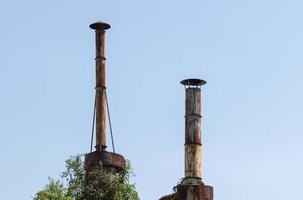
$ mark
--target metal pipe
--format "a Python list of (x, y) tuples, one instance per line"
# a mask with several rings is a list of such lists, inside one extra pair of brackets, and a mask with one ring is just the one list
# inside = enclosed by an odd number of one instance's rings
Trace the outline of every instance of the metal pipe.
[(202, 172), (201, 170), (202, 166), (201, 160), (202, 154), (201, 131), (201, 90), (200, 86), (206, 84), (206, 81), (198, 79), (187, 79), (180, 82), (185, 86), (186, 93), (185, 102), (185, 178), (195, 178), (199, 180), (202, 179)]
[(110, 28), (109, 24), (100, 21), (90, 25), (90, 29), (91, 28), (95, 30), (96, 56), (95, 60), (96, 62), (96, 95), (96, 145), (95, 147), (97, 151), (105, 151), (107, 146), (106, 145), (106, 96), (105, 92), (106, 88), (105, 69), (105, 60), (106, 62), (105, 53), (105, 31)]
[(181, 182), (177, 186), (177, 191), (170, 195), (165, 196), (159, 199), (160, 200), (213, 200), (213, 186), (205, 185), (202, 181), (202, 154), (201, 131), (201, 86), (207, 83), (206, 81), (199, 79), (187, 79), (180, 82), (185, 88), (185, 152), (184, 150), (185, 158), (185, 165), (184, 170), (185, 175)]

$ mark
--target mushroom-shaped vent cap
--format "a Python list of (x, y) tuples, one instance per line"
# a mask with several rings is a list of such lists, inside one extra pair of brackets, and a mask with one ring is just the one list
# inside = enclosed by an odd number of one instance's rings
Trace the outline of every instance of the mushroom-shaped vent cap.
[(186, 80), (182, 80), (180, 83), (185, 86), (198, 86), (205, 85), (207, 82), (205, 80), (199, 79), (184, 79)]
[(108, 24), (104, 22), (100, 21), (97, 22), (92, 24), (91, 23), (90, 28), (91, 28), (95, 30), (106, 30), (112, 27)]

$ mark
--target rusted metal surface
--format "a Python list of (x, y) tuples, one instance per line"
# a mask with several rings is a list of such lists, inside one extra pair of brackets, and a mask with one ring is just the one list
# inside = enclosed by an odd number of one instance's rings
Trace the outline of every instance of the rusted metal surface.
[(180, 82), (185, 86), (186, 93), (185, 98), (185, 161), (185, 176), (181, 182), (177, 187), (177, 192), (173, 195), (164, 196), (159, 200), (213, 200), (213, 187), (205, 185), (202, 181), (202, 164), (201, 160), (202, 156), (201, 128), (201, 86), (207, 83), (206, 81), (199, 79), (187, 79)]
[(177, 200), (213, 200), (213, 187), (201, 184), (199, 185), (179, 185), (177, 189)]
[(206, 81), (199, 79), (187, 79), (180, 82), (185, 86), (186, 91), (185, 100), (185, 178), (192, 177), (198, 178), (202, 178), (202, 161), (201, 163), (202, 155), (201, 132), (201, 90), (200, 86), (206, 84)]
[(107, 169), (118, 171), (121, 171), (125, 169), (125, 160), (123, 156), (119, 154), (106, 151), (106, 91), (105, 60), (106, 62), (105, 53), (105, 31), (110, 28), (109, 24), (100, 21), (90, 25), (90, 28), (94, 29), (95, 31), (96, 59), (95, 57), (96, 65), (96, 103), (95, 107), (96, 121), (96, 151), (89, 153), (85, 155), (85, 162), (86, 170), (90, 171), (89, 170), (99, 165), (99, 162), (102, 162), (103, 166)]
[(204, 185), (203, 190), (203, 196), (204, 200), (213, 200), (214, 198), (214, 191), (213, 187), (208, 185)]
[(184, 79), (186, 80), (182, 80), (180, 83), (185, 86), (201, 86), (206, 84), (207, 82), (205, 80), (199, 79)]
[(109, 168), (113, 168), (117, 170), (117, 171), (121, 171), (125, 169), (125, 160), (123, 156), (119, 154), (105, 151), (94, 151), (96, 152), (92, 152), (85, 155), (85, 165), (88, 169), (93, 167), (98, 166), (99, 162), (102, 162), (103, 166)]
[(160, 198), (159, 200), (176, 200), (177, 196), (177, 194), (175, 193), (173, 194), (167, 195)]
[(185, 102), (185, 177), (177, 188), (177, 200), (213, 200), (213, 188), (210, 186), (206, 186), (202, 181), (202, 161), (201, 163), (202, 155), (201, 128), (201, 88), (199, 88), (207, 82), (200, 79), (187, 79), (180, 82), (185, 86), (186, 93)]
[(91, 28), (95, 30), (96, 56), (95, 60), (96, 64), (96, 151), (105, 151), (106, 147), (106, 96), (105, 92), (106, 88), (105, 69), (105, 60), (106, 62), (105, 53), (105, 30), (109, 29), (110, 25), (106, 23), (100, 21), (90, 25), (90, 29)]
[(202, 151), (201, 138), (201, 89), (196, 87), (186, 88), (185, 112), (185, 177), (194, 177), (201, 178), (201, 155)]
[[(105, 151), (94, 151), (96, 152), (92, 152), (85, 155), (85, 184), (92, 185), (90, 184), (95, 185), (97, 184), (100, 189), (102, 189), (106, 190), (108, 184), (109, 184), (106, 180), (96, 176), (96, 171), (94, 170), (98, 170), (100, 169), (100, 165), (102, 165), (103, 169), (107, 171), (112, 173), (114, 175), (119, 172), (121, 172), (125, 170), (125, 160), (123, 156), (119, 154)], [(86, 193), (85, 196), (87, 196)]]
[(191, 177), (200, 178), (202, 177), (201, 172), (201, 145), (193, 144), (186, 144), (185, 147), (185, 177)]
[(200, 184), (198, 185), (179, 185), (177, 188), (177, 192), (173, 194), (164, 196), (159, 199), (160, 200), (213, 200), (214, 197), (213, 192), (213, 188), (214, 187), (202, 184)]

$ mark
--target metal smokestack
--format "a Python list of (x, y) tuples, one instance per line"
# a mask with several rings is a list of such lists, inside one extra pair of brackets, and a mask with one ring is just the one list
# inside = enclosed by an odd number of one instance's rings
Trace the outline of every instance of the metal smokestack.
[(177, 185), (177, 190), (175, 193), (161, 197), (159, 200), (213, 200), (213, 186), (205, 185), (202, 181), (202, 164), (201, 160), (202, 156), (201, 129), (201, 86), (206, 84), (206, 81), (199, 79), (187, 79), (180, 82), (185, 88), (185, 152), (185, 159), (184, 176), (180, 184)]
[(105, 151), (107, 146), (106, 145), (106, 98), (105, 93), (106, 88), (105, 69), (105, 60), (106, 62), (105, 53), (105, 31), (111, 27), (110, 25), (101, 21), (91, 24), (90, 27), (95, 30), (96, 55), (95, 61), (96, 63), (96, 102), (95, 106), (96, 112), (96, 146), (95, 146), (97, 151)]
[(201, 129), (201, 86), (206, 84), (206, 81), (199, 79), (187, 79), (180, 82), (184, 85), (186, 94), (185, 97), (185, 176), (177, 188), (177, 200), (213, 200), (213, 187), (206, 185), (202, 181), (202, 164), (201, 160), (202, 156)]
[[(105, 65), (106, 58), (105, 57), (105, 34), (106, 30), (110, 28), (110, 25), (101, 21), (96, 22), (92, 24), (91, 23), (90, 28), (95, 30), (95, 34), (96, 56), (95, 60), (96, 64), (96, 82), (95, 111), (94, 116), (96, 120), (96, 130), (95, 134), (96, 142), (96, 151), (85, 154), (85, 161), (86, 171), (89, 171), (95, 167), (101, 162), (105, 168), (109, 169), (112, 171), (123, 171), (125, 168), (125, 160), (123, 156), (119, 154), (114, 152), (110, 152), (106, 151), (106, 118), (107, 100), (106, 96)], [(94, 131), (94, 124), (93, 129)], [(113, 148), (114, 151), (114, 145)]]
[(194, 178), (199, 180), (202, 179), (201, 164), (202, 149), (201, 138), (201, 86), (207, 83), (206, 81), (197, 79), (188, 79), (180, 82), (185, 86), (186, 93), (185, 102), (185, 178)]

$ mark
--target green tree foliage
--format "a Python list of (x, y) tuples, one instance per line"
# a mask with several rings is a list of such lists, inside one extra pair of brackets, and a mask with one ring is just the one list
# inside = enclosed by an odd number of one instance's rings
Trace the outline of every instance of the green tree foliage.
[[(139, 200), (134, 184), (130, 184), (129, 179), (133, 174), (132, 171), (131, 166), (129, 161), (127, 161), (125, 171), (117, 173), (110, 172), (102, 167), (102, 163), (94, 169), (89, 172), (89, 174), (85, 174), (85, 169), (83, 160), (82, 156), (72, 156), (70, 159), (66, 160), (66, 170), (62, 173), (61, 177), (61, 181), (59, 180), (50, 179), (49, 183), (40, 191), (34, 196), (33, 200)], [(94, 177), (88, 181), (84, 179), (85, 177)]]
[(67, 195), (67, 192), (63, 185), (60, 181), (56, 181), (53, 179), (49, 179), (50, 182), (46, 185), (44, 189), (40, 191), (35, 195), (34, 200), (72, 200), (72, 198), (71, 197)]

